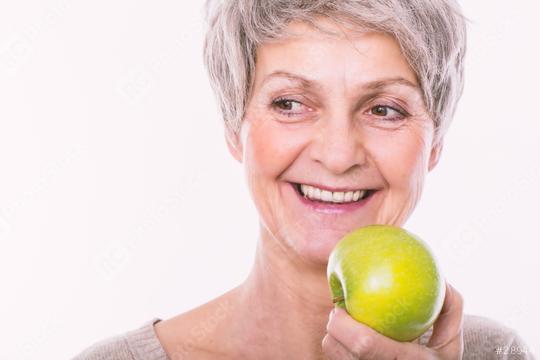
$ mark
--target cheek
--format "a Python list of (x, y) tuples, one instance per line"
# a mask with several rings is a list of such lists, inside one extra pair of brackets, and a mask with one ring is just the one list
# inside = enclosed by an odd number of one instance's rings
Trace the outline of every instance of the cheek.
[(375, 162), (378, 169), (390, 188), (408, 190), (406, 189), (416, 188), (422, 184), (426, 173), (429, 156), (429, 133), (421, 129), (408, 129), (403, 131), (398, 131), (387, 136), (372, 136), (368, 142), (366, 142), (366, 147), (371, 154)]
[(246, 139), (245, 160), (246, 171), (254, 176), (261, 177), (260, 181), (268, 180), (270, 181), (275, 179), (288, 168), (303, 149), (304, 137), (295, 132), (282, 128), (277, 124), (270, 121), (259, 120), (255, 120), (250, 130)]
[(275, 235), (287, 217), (282, 203), (283, 196), (280, 178), (294, 161), (305, 146), (305, 137), (282, 128), (278, 124), (258, 118), (250, 127), (245, 139), (244, 160), (244, 170), (249, 190), (262, 222)]

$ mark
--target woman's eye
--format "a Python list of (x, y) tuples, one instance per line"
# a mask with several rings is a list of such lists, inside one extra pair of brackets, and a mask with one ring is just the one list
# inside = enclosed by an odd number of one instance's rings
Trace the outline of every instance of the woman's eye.
[(403, 112), (386, 105), (376, 105), (370, 109), (370, 113), (375, 116), (387, 118), (387, 120), (391, 120), (400, 119), (404, 117), (404, 116)]
[(290, 99), (286, 99), (277, 99), (272, 102), (272, 106), (277, 109), (280, 113), (291, 116), (292, 115), (296, 115), (302, 112), (309, 110), (305, 105), (298, 101)]
[(293, 100), (283, 99), (275, 102), (275, 103), (280, 109), (285, 110), (289, 110), (287, 111), (294, 110), (298, 110), (298, 108), (301, 104), (298, 102)]

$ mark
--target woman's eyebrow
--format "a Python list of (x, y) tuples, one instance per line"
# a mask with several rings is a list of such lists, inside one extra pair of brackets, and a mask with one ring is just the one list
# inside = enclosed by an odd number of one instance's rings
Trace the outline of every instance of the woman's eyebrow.
[[(316, 81), (307, 78), (301, 75), (282, 70), (278, 70), (271, 73), (265, 77), (261, 85), (261, 87), (271, 80), (277, 78), (283, 78), (289, 81), (296, 83), (299, 87), (307, 89), (321, 89), (322, 85)], [(420, 86), (402, 77), (392, 77), (388, 78), (378, 79), (361, 84), (359, 88), (363, 90), (374, 91), (378, 91), (392, 85), (401, 85), (406, 86), (418, 91), (421, 90)]]
[(261, 84), (261, 88), (267, 83), (274, 79), (279, 78), (285, 79), (296, 84), (301, 88), (312, 89), (321, 88), (322, 86), (317, 82), (313, 80), (308, 79), (300, 75), (292, 73), (285, 71), (279, 70), (271, 73), (265, 77)]
[(409, 80), (402, 77), (396, 77), (392, 78), (389, 78), (371, 81), (361, 87), (371, 90), (379, 90), (386, 87), (393, 85), (402, 85), (407, 86), (419, 91), (421, 90), (420, 86), (414, 83)]

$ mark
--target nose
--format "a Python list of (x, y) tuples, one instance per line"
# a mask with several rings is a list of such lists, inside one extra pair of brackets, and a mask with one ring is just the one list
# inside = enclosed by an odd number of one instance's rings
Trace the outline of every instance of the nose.
[(347, 114), (342, 113), (341, 115), (334, 113), (331, 119), (326, 119), (316, 134), (316, 138), (312, 144), (310, 153), (313, 160), (320, 163), (331, 172), (336, 175), (343, 174), (351, 170), (352, 168), (364, 165), (366, 161), (366, 153), (362, 139), (361, 131), (356, 127), (352, 118)]

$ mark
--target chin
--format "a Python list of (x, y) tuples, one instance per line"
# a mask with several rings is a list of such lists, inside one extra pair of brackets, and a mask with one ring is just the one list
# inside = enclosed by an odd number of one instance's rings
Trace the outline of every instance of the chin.
[(319, 231), (315, 234), (307, 234), (300, 243), (295, 244), (295, 249), (298, 255), (308, 263), (326, 269), (326, 268), (330, 254), (335, 246), (346, 233), (347, 232), (332, 230), (325, 231)]

